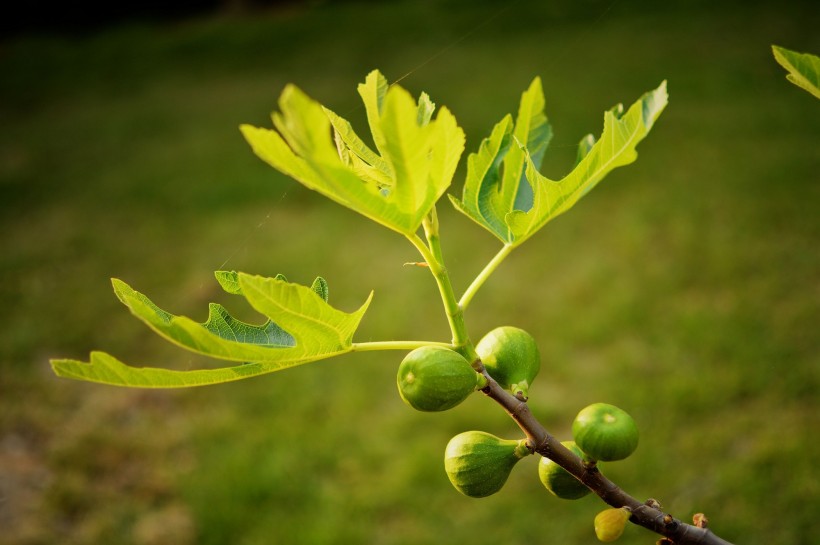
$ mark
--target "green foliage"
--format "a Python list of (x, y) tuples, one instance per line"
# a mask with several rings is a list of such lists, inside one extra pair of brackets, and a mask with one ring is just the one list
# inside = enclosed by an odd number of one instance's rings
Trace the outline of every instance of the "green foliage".
[(554, 181), (538, 173), (538, 167), (532, 159), (528, 160), (526, 171), (527, 180), (533, 187), (534, 196), (532, 209), (526, 210), (515, 210), (503, 218), (512, 233), (516, 246), (533, 235), (550, 220), (569, 209), (616, 167), (628, 165), (637, 159), (636, 146), (648, 133), (667, 104), (666, 81), (655, 90), (647, 93), (624, 113), (623, 106), (619, 104), (604, 114), (604, 128), (600, 139), (592, 145), (588, 136), (579, 143), (578, 162), (572, 171), (560, 180)]
[(552, 135), (552, 129), (544, 112), (545, 102), (540, 78), (536, 77), (522, 95), (514, 127), (510, 115), (505, 116), (493, 129), (490, 136), (483, 140), (478, 151), (468, 156), (467, 173), (461, 201), (450, 195), (450, 200), (456, 208), (500, 239), (504, 243), (514, 243), (514, 238), (505, 220), (506, 216), (516, 210), (529, 210), (533, 204), (532, 187), (526, 182), (525, 167), (527, 157), (539, 169)]
[[(438, 282), (452, 330), (455, 347), (468, 352), (474, 348), (457, 344), (467, 337), (462, 317), (455, 315), (457, 307), (441, 255), (435, 204), (449, 186), (464, 147), (464, 134), (447, 108), (441, 108), (433, 121), (434, 104), (425, 92), (416, 101), (399, 85), (390, 85), (380, 71), (374, 69), (358, 87), (377, 152), (371, 149), (354, 131), (351, 124), (292, 85), (286, 86), (279, 99), (280, 112), (273, 113), (274, 130), (242, 125), (241, 130), (256, 154), (270, 165), (342, 205), (406, 236), (419, 249)], [(207, 322), (202, 323), (166, 312), (122, 281), (113, 279), (115, 293), (131, 312), (162, 337), (190, 351), (221, 359), (243, 362), (240, 366), (214, 370), (176, 371), (130, 367), (104, 353), (94, 352), (89, 363), (63, 359), (51, 361), (57, 375), (124, 386), (171, 387), (210, 384), (272, 372), (352, 351), (352, 337), (371, 299), (350, 315), (327, 305), (328, 284), (319, 276), (310, 288), (287, 282), (283, 275), (267, 279), (229, 271), (216, 271), (216, 279), (227, 293), (241, 295), (268, 320), (257, 326), (234, 319), (222, 305), (210, 304)], [(553, 217), (569, 208), (611, 170), (636, 159), (635, 145), (643, 139), (666, 104), (665, 83), (633, 105), (625, 115), (620, 105), (605, 114), (603, 137), (595, 144), (588, 136), (580, 143), (577, 167), (560, 182), (552, 182), (536, 172), (553, 133), (544, 113), (544, 99), (540, 78), (535, 78), (521, 98), (515, 126), (508, 114), (469, 158), (463, 201), (450, 198), (457, 208), (506, 243), (505, 249), (477, 279), (472, 295), (513, 246), (520, 244)], [(526, 365), (487, 360), (505, 386), (514, 388), (524, 396), (540, 365), (535, 345), (526, 347)], [(424, 246), (416, 234), (423, 222), (430, 246)]]
[(352, 337), (369, 305), (372, 296), (354, 313), (344, 313), (327, 304), (327, 282), (318, 277), (311, 288), (291, 283), (281, 278), (267, 278), (240, 273), (220, 271), (215, 276), (228, 293), (243, 295), (255, 309), (268, 318), (262, 325), (254, 326), (235, 319), (219, 304), (210, 304), (208, 321), (200, 324), (186, 317), (175, 316), (159, 308), (149, 299), (120, 280), (113, 279), (115, 293), (134, 315), (166, 339), (188, 350), (216, 358), (250, 363), (219, 369), (187, 371), (129, 367), (106, 353), (93, 352), (89, 363), (66, 359), (52, 361), (54, 372), (61, 376), (121, 386), (168, 388), (212, 384), (255, 376), (346, 353), (352, 349)]
[(616, 167), (632, 163), (637, 157), (636, 146), (648, 133), (667, 103), (666, 82), (634, 103), (625, 114), (620, 104), (605, 113), (603, 133), (597, 143), (590, 134), (582, 139), (578, 147), (577, 163), (571, 172), (559, 181), (553, 181), (538, 172), (552, 132), (543, 111), (544, 101), (540, 80), (536, 79), (523, 95), (514, 129), (509, 114), (495, 126), (490, 136), (483, 140), (479, 151), (468, 157), (468, 173), (461, 202), (450, 196), (456, 208), (484, 227), (506, 244), (517, 246), (534, 234), (549, 221), (570, 208)]
[[(299, 181), (303, 184), (387, 227), (406, 235), (413, 235), (439, 198), (450, 184), (464, 147), (464, 134), (447, 108), (441, 108), (435, 120), (430, 121), (434, 106), (425, 93), (415, 103), (407, 91), (397, 85), (389, 86), (381, 72), (373, 71), (359, 87), (377, 153), (370, 149), (354, 132), (349, 122), (315, 102), (293, 85), (286, 86), (278, 102), (282, 111), (272, 116), (277, 131), (244, 125), (240, 128), (256, 154), (275, 168)], [(332, 125), (334, 140), (329, 138)]]
[[(395, 354), (359, 354), (221, 388), (152, 392), (75, 384), (42, 372), (42, 359), (99, 347), (139, 362), (198, 368), (202, 359), (176, 349), (137, 325), (105, 288), (108, 276), (119, 276), (171, 309), (201, 320), (213, 294), (206, 274), (232, 255), (229, 267), (268, 275), (283, 269), (303, 283), (327, 271), (338, 307), (354, 310), (359, 286), (378, 293), (354, 339), (398, 338), (404, 331), (439, 340), (445, 323), (431, 312), (424, 270), (396, 267), (409, 256), (391, 231), (363, 226), (363, 219), (271, 171), (230, 134), (239, 119), (265, 126), (265, 115), (288, 77), (343, 115), (357, 105), (353, 88), (370, 64), (397, 76), (499, 9), (491, 3), (431, 9), (430, 2), (323, 3), (315, 9), (114, 29), (96, 35), (8, 38), (2, 58), (4, 127), (0, 157), (4, 237), (0, 297), (8, 314), (0, 335), (0, 418), (7, 489), (5, 536), (11, 543), (137, 543), (133, 521), (157, 521), (167, 501), (184, 507), (194, 536), (177, 544), (370, 542), (432, 544), (448, 539), (487, 544), (507, 541), (511, 525), (522, 539), (590, 544), (596, 499), (568, 504), (551, 500), (533, 477), (535, 458), (524, 460), (501, 495), (469, 502), (449, 488), (437, 451), (453, 434), (479, 421), (499, 435), (512, 428), (480, 394), (446, 415), (428, 416), (405, 410), (395, 392)], [(637, 97), (644, 86), (668, 76), (678, 92), (635, 168), (616, 171), (605, 191), (578, 207), (499, 268), (467, 314), (474, 339), (499, 323), (528, 324), (551, 368), (532, 390), (532, 410), (558, 425), (572, 421), (576, 409), (596, 399), (617, 399), (635, 408), (646, 440), (633, 462), (607, 467), (623, 486), (643, 491), (645, 471), (664, 476), (648, 494), (662, 494), (677, 514), (705, 508), (716, 529), (751, 545), (785, 542), (810, 545), (818, 529), (813, 461), (820, 453), (808, 430), (817, 429), (817, 303), (806, 291), (817, 279), (817, 120), (812, 100), (787, 87), (762, 43), (818, 44), (812, 18), (783, 13), (773, 4), (655, 4), (634, 12), (621, 3), (600, 20), (594, 6), (577, 4), (575, 19), (555, 19), (561, 3), (532, 4), (526, 19), (513, 9), (401, 82), (453, 107), (472, 151), (507, 110), (512, 112), (534, 73), (542, 74), (556, 136), (542, 172), (562, 174), (575, 155), (571, 141), (597, 126), (596, 115), (614, 99)], [(482, 267), (496, 239), (439, 206), (449, 264), (458, 288)], [(345, 444), (344, 453), (305, 441), (304, 422), (328, 444)], [(637, 545), (655, 541), (642, 532), (629, 532), (620, 541)], [(23, 488), (37, 473), (50, 475), (43, 488)], [(338, 27), (373, 29), (339, 38)], [(9, 459), (24, 447), (25, 466)], [(404, 23), (383, 33), (386, 19)], [(461, 191), (459, 174), (448, 192)], [(357, 112), (345, 116), (359, 128)]]
[(820, 98), (820, 57), (807, 53), (799, 53), (773, 44), (772, 49), (776, 61), (788, 71), (787, 79), (796, 85), (802, 88), (818, 98)]

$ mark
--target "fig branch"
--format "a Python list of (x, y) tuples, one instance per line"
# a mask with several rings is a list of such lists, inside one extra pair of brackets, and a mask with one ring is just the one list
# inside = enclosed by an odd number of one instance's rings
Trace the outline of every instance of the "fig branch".
[(663, 512), (653, 499), (643, 503), (631, 496), (603, 475), (595, 464), (585, 463), (550, 434), (531, 412), (526, 402), (518, 398), (504, 389), (488, 374), (479, 360), (473, 363), (474, 367), (478, 367), (487, 380), (487, 385), (480, 391), (501, 405), (527, 436), (528, 446), (532, 451), (552, 460), (574, 476), (595, 493), (607, 504), (615, 508), (627, 507), (631, 512), (630, 522), (639, 525), (665, 537), (677, 545), (732, 545), (708, 529), (685, 523)]
[[(420, 406), (418, 402), (429, 403), (423, 396), (413, 399), (416, 378), (413, 370), (418, 372), (425, 358), (419, 357), (417, 362), (410, 356), (401, 365), (407, 369), (400, 369), (400, 390), (406, 401), (420, 410), (437, 410), (457, 404), (477, 384), (477, 388), (503, 408), (525, 433), (527, 449), (553, 461), (614, 508), (627, 510), (629, 521), (657, 533), (677, 545), (732, 545), (708, 529), (683, 522), (662, 511), (657, 501), (640, 502), (603, 475), (594, 461), (583, 460), (558, 441), (534, 416), (526, 404), (528, 381), (503, 386), (489, 373), (479, 354), (486, 353), (482, 346), (476, 348), (469, 339), (464, 321), (463, 304), (456, 301), (441, 249), (435, 210), (422, 222), (429, 247), (419, 237), (409, 238), (421, 253), (436, 281), (453, 335), (453, 346), (466, 360), (479, 376), (478, 380), (469, 377), (456, 360), (452, 361), (453, 369), (457, 368), (462, 394), (456, 399), (448, 399), (446, 405)], [(505, 246), (475, 279), (462, 298), (462, 303), (468, 303), (486, 279), (509, 253), (511, 246)], [(473, 483), (472, 488), (460, 487), (461, 491), (476, 497), (497, 491), (496, 487), (486, 490), (479, 489), (484, 485), (480, 482), (477, 488)], [(453, 459), (471, 456), (464, 444), (453, 445)], [(524, 332), (515, 328), (498, 328), (498, 335), (530, 336)], [(516, 461), (520, 456), (511, 442)], [(537, 348), (533, 347), (523, 352), (535, 350), (537, 356)], [(460, 467), (455, 467), (454, 471), (465, 471)], [(632, 452), (634, 444), (623, 457)], [(516, 339), (520, 351), (521, 341)], [(479, 437), (480, 441), (488, 441), (483, 437)], [(501, 486), (506, 475), (497, 486)], [(456, 376), (454, 371), (449, 378)]]

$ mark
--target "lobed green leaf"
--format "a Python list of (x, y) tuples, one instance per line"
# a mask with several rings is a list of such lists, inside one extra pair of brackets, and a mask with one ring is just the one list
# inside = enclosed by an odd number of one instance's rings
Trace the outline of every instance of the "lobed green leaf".
[(535, 192), (532, 209), (526, 211), (515, 210), (506, 216), (505, 221), (510, 228), (516, 246), (534, 234), (549, 221), (569, 209), (614, 169), (634, 162), (637, 157), (636, 145), (648, 134), (657, 118), (666, 106), (668, 99), (665, 80), (656, 90), (647, 93), (632, 105), (625, 114), (621, 104), (604, 113), (604, 130), (598, 142), (586, 136), (579, 145), (578, 163), (570, 173), (559, 181), (550, 180), (538, 172), (538, 165), (529, 157), (525, 176)]
[(506, 213), (500, 200), (501, 167), (506, 154), (510, 148), (512, 129), (512, 117), (508, 115), (495, 125), (490, 135), (481, 142), (478, 152), (468, 155), (467, 174), (461, 201), (450, 195), (450, 200), (456, 208), (505, 242), (509, 241), (509, 230), (504, 222)]
[(414, 235), (425, 217), (450, 184), (464, 147), (464, 134), (447, 108), (441, 108), (435, 120), (431, 120), (435, 106), (424, 93), (415, 102), (406, 90), (397, 85), (389, 86), (381, 72), (373, 71), (359, 87), (376, 150), (371, 149), (355, 132), (349, 122), (311, 99), (292, 85), (286, 86), (279, 101), (281, 112), (272, 115), (276, 131), (243, 125), (241, 130), (257, 155), (276, 169), (294, 178), (310, 189), (317, 191), (383, 225), (405, 235)]
[(345, 353), (351, 350), (353, 336), (372, 298), (372, 293), (361, 307), (352, 313), (346, 313), (327, 305), (328, 286), (325, 280), (318, 276), (311, 287), (290, 283), (281, 278), (268, 278), (218, 270), (217, 279), (226, 291), (243, 295), (253, 307), (268, 319), (261, 325), (248, 324), (233, 317), (221, 305), (210, 303), (207, 322), (200, 323), (183, 316), (176, 316), (161, 309), (148, 298), (120, 280), (113, 279), (115, 293), (131, 312), (162, 337), (188, 350), (220, 359), (252, 363), (221, 369), (193, 371), (177, 371), (149, 368), (132, 368), (103, 353), (93, 353), (89, 363), (72, 360), (53, 360), (52, 365), (57, 375), (125, 386), (168, 387), (222, 382), (279, 370)]
[(456, 208), (485, 228), (505, 243), (513, 243), (514, 237), (504, 218), (515, 210), (527, 211), (532, 207), (533, 199), (532, 189), (525, 179), (525, 168), (527, 153), (522, 146), (529, 150), (530, 160), (539, 167), (553, 133), (544, 111), (545, 102), (540, 78), (535, 78), (527, 90), (523, 91), (514, 127), (510, 115), (505, 116), (493, 129), (490, 135), (482, 141), (477, 152), (468, 156), (467, 173), (461, 201), (451, 195), (450, 199)]
[[(544, 112), (545, 102), (542, 86), (540, 78), (536, 77), (526, 91), (522, 95), (513, 135), (515, 140), (526, 147), (529, 153), (530, 159), (536, 167), (540, 168), (546, 150), (552, 138), (552, 129)], [(524, 170), (526, 155), (519, 146), (512, 146), (504, 159), (504, 179), (501, 187), (502, 199), (505, 203), (510, 203), (508, 212), (514, 210), (529, 210), (533, 202), (533, 194), (530, 185), (526, 183)]]

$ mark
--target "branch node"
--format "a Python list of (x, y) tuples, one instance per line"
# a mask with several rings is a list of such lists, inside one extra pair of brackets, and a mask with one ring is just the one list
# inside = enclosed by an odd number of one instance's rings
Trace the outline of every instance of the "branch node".
[(646, 500), (645, 505), (653, 509), (659, 510), (663, 509), (659, 501), (653, 498), (650, 498)]
[(666, 529), (670, 531), (674, 531), (678, 527), (678, 523), (671, 514), (666, 513), (663, 517), (663, 522)]
[(582, 464), (585, 469), (590, 472), (595, 472), (599, 471), (598, 467), (597, 466), (597, 462), (598, 461), (585, 458), (583, 459), (582, 460)]
[(708, 527), (708, 519), (704, 513), (698, 513), (693, 516), (693, 522), (696, 527), (704, 529)]

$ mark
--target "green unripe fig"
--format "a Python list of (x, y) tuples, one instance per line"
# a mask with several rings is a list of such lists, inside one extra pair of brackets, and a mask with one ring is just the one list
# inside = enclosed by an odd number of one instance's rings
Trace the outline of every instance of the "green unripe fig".
[(516, 463), (525, 456), (531, 454), (526, 439), (518, 440), (505, 440), (488, 433), (479, 431), (469, 431), (457, 435), (450, 440), (445, 451), (445, 469), (450, 481), (458, 491), (468, 496), (477, 498), (489, 496), (500, 490), (503, 486)]
[(410, 352), (400, 364), (397, 375), (397, 384), (401, 398), (409, 405), (417, 410), (430, 412), (447, 410), (461, 403), (486, 379), (474, 370), (464, 357), (452, 350), (438, 346), (423, 346)]
[(621, 460), (627, 457), (637, 448), (639, 436), (637, 427), (631, 416), (620, 408), (604, 403), (594, 403), (581, 410), (576, 417), (572, 426), (572, 432), (576, 443), (587, 456), (593, 460), (608, 461), (614, 461)]
[(540, 355), (534, 338), (524, 330), (510, 326), (503, 326), (492, 330), (483, 337), (476, 346), (476, 350), (490, 376), (494, 379), (504, 388), (526, 399), (528, 395), (528, 390), (540, 369)]
[[(543, 485), (554, 495), (563, 499), (578, 499), (585, 496), (590, 493), (590, 489), (559, 465), (548, 458), (542, 457), (539, 463), (538, 469), (539, 477)], [(563, 441), (561, 444), (573, 452), (579, 457), (583, 457), (583, 453), (574, 441)]]
[(594, 526), (597, 538), (603, 542), (612, 542), (619, 538), (622, 534), (631, 515), (631, 511), (625, 507), (620, 508), (609, 508), (597, 514), (594, 520)]

